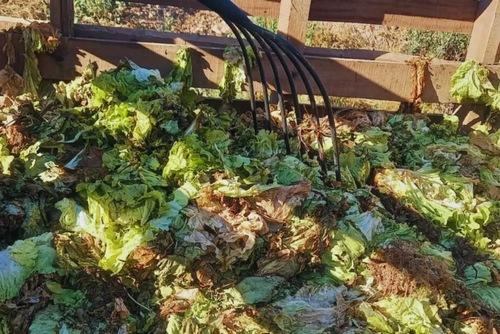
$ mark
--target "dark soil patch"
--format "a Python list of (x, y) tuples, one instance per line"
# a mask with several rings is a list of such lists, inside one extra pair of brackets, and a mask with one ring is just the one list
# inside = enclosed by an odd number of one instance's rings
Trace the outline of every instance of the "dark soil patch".
[(458, 236), (455, 240), (456, 242), (454, 246), (451, 250), (454, 258), (457, 265), (457, 270), (460, 275), (463, 275), (466, 267), (487, 259), (487, 256), (480, 255), (474, 247), (470, 243), (467, 239)]
[(36, 275), (27, 280), (22, 289), (18, 297), (0, 306), (0, 312), (7, 315), (12, 333), (24, 334), (28, 333), (28, 329), (37, 312), (38, 312), (45, 308), (51, 301), (51, 295), (48, 291), (45, 284), (47, 277), (42, 275)]
[(116, 333), (125, 320), (119, 315), (129, 311), (128, 309), (138, 311), (135, 304), (131, 301), (124, 287), (117, 278), (111, 276), (110, 274), (98, 269), (88, 269), (85, 271), (80, 271), (77, 275), (77, 285), (86, 295), (91, 304), (91, 308), (84, 310), (79, 310), (76, 315), (82, 323), (106, 323), (111, 325), (111, 331)]
[(407, 296), (415, 292), (419, 288), (424, 287), (433, 293), (443, 293), (450, 300), (458, 304), (463, 305), (471, 311), (476, 311), (485, 310), (484, 305), (475, 298), (463, 282), (456, 279), (445, 263), (439, 261), (431, 256), (421, 254), (415, 244), (403, 241), (397, 241), (378, 251), (374, 256), (370, 265), (377, 287), (381, 290), (384, 295), (389, 295), (394, 294)]
[(421, 254), (416, 246), (411, 243), (402, 241), (397, 241), (378, 251), (374, 256), (370, 266), (373, 272), (375, 280), (380, 289), (386, 294), (391, 294), (408, 295), (414, 292), (418, 287), (423, 286), (433, 291), (440, 292), (444, 292), (449, 291), (453, 293), (460, 293), (464, 287), (458, 282), (455, 279), (445, 264), (430, 256)]
[(19, 239), (24, 218), (24, 212), (21, 206), (16, 203), (12, 202), (2, 206), (0, 206), (0, 240), (2, 244), (9, 245)]

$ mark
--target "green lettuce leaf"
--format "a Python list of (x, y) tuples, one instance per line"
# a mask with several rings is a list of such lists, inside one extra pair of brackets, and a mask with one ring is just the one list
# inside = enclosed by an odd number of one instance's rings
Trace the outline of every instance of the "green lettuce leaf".
[(176, 90), (181, 90), (186, 89), (192, 86), (193, 75), (192, 74), (192, 60), (189, 48), (185, 47), (186, 48), (180, 48), (176, 56), (176, 61), (173, 69), (169, 75), (167, 79), (167, 83), (174, 86)]
[(479, 102), (486, 93), (487, 90), (491, 88), (491, 84), (488, 79), (489, 70), (472, 60), (470, 60), (463, 63), (457, 70), (452, 77), (450, 95), (460, 103), (467, 102)]
[(300, 289), (295, 295), (287, 297), (272, 304), (272, 308), (276, 310), (273, 320), (284, 333), (299, 334), (317, 334), (326, 333), (336, 327), (341, 325), (344, 320), (345, 312), (341, 303), (345, 301), (347, 288), (343, 287), (325, 286), (321, 287), (305, 286)]
[(163, 176), (167, 179), (175, 179), (181, 182), (191, 181), (195, 181), (200, 173), (210, 171), (214, 166), (215, 157), (211, 152), (204, 148), (204, 145), (196, 134), (185, 136), (182, 140), (177, 141), (171, 148), (167, 163), (163, 171)]
[(10, 155), (10, 151), (8, 149), (7, 144), (7, 140), (2, 136), (0, 136), (0, 163), (1, 173), (5, 175), (9, 175), (11, 174), (10, 167), (12, 163), (14, 160), (14, 156)]
[(278, 288), (285, 282), (284, 278), (277, 276), (269, 276), (265, 277), (246, 277), (233, 288), (229, 293), (240, 303), (252, 305), (271, 301), (275, 295)]
[(54, 304), (64, 306), (62, 307), (77, 309), (85, 305), (87, 302), (85, 295), (83, 292), (77, 290), (65, 289), (57, 282), (50, 281), (45, 284), (53, 296)]
[(58, 306), (54, 305), (50, 305), (44, 309), (36, 314), (34, 319), (29, 328), (29, 333), (32, 334), (81, 334), (82, 332), (67, 325), (64, 321), (65, 315), (61, 311)]
[[(220, 97), (227, 102), (233, 101), (242, 90), (246, 80), (245, 66), (242, 54), (239, 48), (229, 47), (225, 49), (223, 57), (225, 61), (224, 66), (224, 74), (222, 79), (219, 84)], [(249, 47), (246, 53), (250, 55), (250, 62), (253, 63), (254, 56), (252, 51)]]
[(377, 331), (377, 332), (390, 334), (395, 333), (392, 327), (390, 321), (385, 315), (378, 311), (374, 309), (371, 305), (366, 302), (362, 302), (359, 306), (359, 310), (363, 313), (367, 321), (369, 328)]
[(53, 265), (56, 255), (55, 251), (52, 247), (52, 233), (47, 233), (39, 236), (23, 240), (18, 240), (11, 246), (0, 252), (0, 303), (17, 296), (25, 281), (34, 274), (50, 274), (56, 271)]
[(342, 224), (339, 229), (331, 232), (332, 245), (331, 249), (323, 254), (322, 261), (327, 267), (331, 276), (337, 281), (343, 283), (349, 283), (354, 281), (357, 276), (356, 271), (356, 267), (361, 257), (365, 254), (366, 246), (362, 233), (360, 232), (354, 227), (348, 224)]
[(126, 212), (119, 218), (130, 225), (125, 229), (118, 224), (110, 215), (110, 204), (89, 198), (88, 201), (90, 209), (88, 213), (74, 201), (69, 199), (64, 199), (55, 205), (61, 212), (61, 225), (66, 229), (73, 232), (83, 233), (87, 233), (103, 243), (105, 253), (99, 264), (101, 268), (117, 273), (122, 269), (130, 253), (136, 248), (153, 239), (152, 232), (146, 227), (133, 225), (137, 218), (133, 217), (134, 213), (132, 209), (129, 221)]
[[(500, 312), (500, 287), (497, 282), (493, 282), (493, 273), (491, 268), (484, 263), (479, 262), (467, 267), (464, 272), (467, 284), (474, 295), (496, 313)], [(500, 261), (492, 261), (496, 271), (500, 268)]]
[(447, 174), (442, 174), (437, 171), (428, 169), (422, 169), (418, 171), (413, 171), (401, 169), (386, 169), (378, 172), (375, 178), (375, 182), (379, 190), (396, 198), (420, 213), (426, 218), (451, 231), (458, 235), (469, 238), (480, 248), (486, 249), (491, 241), (483, 233), (483, 228), (494, 221), (499, 203), (490, 201), (478, 202), (474, 197), (473, 185), (471, 180)]
[[(399, 297), (393, 296), (374, 303), (374, 305), (381, 310), (384, 315), (394, 323), (393, 329), (397, 332), (401, 330), (405, 331), (409, 330), (417, 334), (432, 334), (445, 333), (441, 326), (441, 319), (438, 314), (438, 307), (432, 304), (427, 300), (422, 298), (418, 299), (411, 297)], [(380, 317), (375, 318), (383, 324)]]

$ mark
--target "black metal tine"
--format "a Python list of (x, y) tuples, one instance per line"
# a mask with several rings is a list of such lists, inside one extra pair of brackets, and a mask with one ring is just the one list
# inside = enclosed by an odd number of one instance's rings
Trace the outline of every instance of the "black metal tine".
[(245, 37), (255, 55), (258, 69), (261, 80), (263, 90), (264, 100), (264, 104), (266, 123), (266, 129), (270, 131), (272, 130), (271, 114), (270, 109), (270, 104), (268, 90), (268, 86), (263, 65), (262, 64), (257, 46), (248, 32), (244, 27), (237, 24), (235, 25), (241, 32)]
[[(254, 24), (242, 10), (231, 1), (213, 0), (197, 0), (213, 11), (217, 13), (222, 17), (232, 22), (245, 34), (245, 29), (251, 30), (256, 32), (258, 31), (269, 38), (269, 40), (274, 40), (277, 44), (294, 64), (301, 75), (307, 90), (310, 85), (300, 66), (305, 66), (305, 68), (313, 78), (319, 89), (323, 98), (332, 134), (333, 144), (335, 148), (334, 157), (334, 162), (336, 165), (336, 176), (339, 181), (341, 177), (340, 162), (339, 164), (340, 147), (337, 136), (335, 119), (329, 97), (319, 77), (307, 60), (302, 55), (292, 44), (278, 35), (272, 33)], [(320, 146), (320, 163), (324, 162), (324, 151), (322, 145), (322, 138), (321, 133), (318, 133), (318, 139)], [(265, 76), (259, 57), (256, 57), (261, 77), (265, 81)], [(251, 46), (253, 51), (258, 55), (255, 45), (247, 32), (246, 37)], [(310, 95), (311, 105), (316, 105), (314, 97), (308, 89), (308, 95)], [(271, 125), (269, 108), (267, 108), (268, 125), (269, 129)], [(264, 85), (264, 95), (267, 95), (267, 85)], [(269, 100), (265, 99), (265, 104), (269, 105)], [(322, 167), (323, 171), (326, 172), (326, 168)], [(315, 106), (317, 115), (317, 106)]]
[[(250, 104), (255, 133), (257, 133), (258, 129), (256, 109), (256, 103), (254, 85), (252, 72), (252, 68), (249, 56), (247, 52), (246, 46), (240, 33), (238, 29), (234, 25), (233, 23), (223, 18), (225, 22), (230, 28), (235, 36), (242, 50), (245, 66), (247, 79), (247, 83), (249, 88), (250, 98)], [(259, 56), (255, 55), (257, 57)]]
[(255, 38), (262, 48), (268, 59), (275, 79), (276, 91), (278, 95), (278, 107), (280, 111), (282, 118), (282, 129), (283, 127), (285, 145), (287, 154), (291, 154), (288, 130), (286, 115), (284, 104), (283, 92), (279, 75), (278, 68), (273, 58), (269, 47), (263, 38), (257, 33), (249, 29), (249, 33)]
[(320, 91), (323, 98), (331, 132), (332, 139), (332, 143), (334, 146), (334, 160), (336, 179), (337, 181), (341, 181), (340, 151), (340, 145), (337, 134), (336, 125), (335, 119), (330, 100), (325, 88), (321, 80), (316, 72), (307, 60), (293, 45), (283, 38), (278, 35), (271, 34), (273, 38), (283, 41), (281, 42), (297, 57), (312, 76)]
[[(266, 40), (266, 41), (278, 58), (284, 70), (288, 80), (290, 88), (290, 92), (293, 100), (294, 108), (295, 113), (297, 121), (297, 125), (301, 124), (303, 120), (303, 114), (299, 103), (297, 91), (293, 76), (284, 57), (283, 58), (282, 51), (276, 45), (273, 40)], [(305, 152), (304, 145), (300, 137), (300, 131), (296, 131), (299, 138), (299, 148), (301, 157)]]
[(270, 34), (271, 38), (268, 39), (274, 41), (276, 46), (280, 48), (283, 52), (290, 60), (294, 66), (297, 70), (303, 82), (306, 89), (307, 95), (308, 95), (315, 119), (318, 132), (318, 141), (319, 151), (318, 149), (319, 157), (319, 162), (323, 173), (326, 175), (327, 169), (325, 158), (324, 147), (322, 138), (319, 132), (320, 123), (319, 112), (316, 102), (312, 87), (299, 61), (296, 56), (278, 42), (274, 37), (275, 35), (271, 33), (266, 30), (259, 27), (261, 29), (266, 33)]

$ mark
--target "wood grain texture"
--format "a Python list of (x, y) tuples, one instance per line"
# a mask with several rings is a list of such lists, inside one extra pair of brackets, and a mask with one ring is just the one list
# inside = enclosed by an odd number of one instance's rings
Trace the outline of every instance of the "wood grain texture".
[[(139, 43), (135, 42), (84, 38), (66, 38), (61, 48), (53, 55), (40, 56), (40, 67), (44, 78), (54, 80), (70, 80), (80, 73), (91, 60), (98, 63), (100, 70), (110, 69), (119, 64), (125, 58), (133, 59), (141, 66), (160, 69), (164, 75), (170, 71), (177, 51), (184, 45), (191, 45), (193, 58), (194, 83), (195, 87), (215, 88), (222, 77), (224, 66), (222, 55), (227, 43), (223, 42), (218, 45), (216, 40), (211, 40), (210, 45), (197, 45), (196, 41), (185, 40), (183, 44), (165, 44), (146, 42)], [(411, 101), (414, 89), (413, 68), (410, 63), (413, 58), (409, 56), (371, 51), (349, 50), (334, 50), (306, 48), (305, 55), (319, 74), (331, 96), (367, 98), (397, 101)], [(438, 60), (432, 60), (425, 78), (425, 86), (422, 97), (424, 102), (450, 102), (449, 89), (450, 78), (460, 63)], [(490, 70), (500, 76), (500, 66), (489, 66)], [(305, 93), (303, 85), (298, 83), (298, 93)], [(286, 82), (284, 73), (280, 72), (282, 81)], [(0, 52), (0, 65), (2, 62), (2, 56)], [(268, 72), (270, 66), (265, 62)]]
[(50, 0), (49, 9), (50, 7), (50, 21), (53, 26), (62, 33), (63, 36), (73, 36), (74, 16), (74, 4), (73, 0)]
[(4, 16), (0, 16), (0, 31), (4, 30), (8, 30), (12, 28), (14, 28), (19, 25), (29, 25), (31, 21), (25, 19), (19, 18), (8, 17)]
[(458, 0), (454, 1), (446, 0), (425, 0), (421, 1), (409, 0), (313, 0), (311, 8), (310, 20), (348, 22), (354, 22), (418, 28), (431, 30), (460, 32), (465, 33), (470, 33), (476, 16), (477, 1), (471, 0)]
[[(471, 33), (476, 15), (477, 1), (473, 0), (364, 0), (312, 0), (309, 21), (351, 22), (407, 27), (412, 27), (429, 30)], [(251, 16), (258, 16), (279, 17), (280, 5), (280, 0), (232, 0)], [(196, 0), (131, 0), (134, 2), (174, 6), (187, 8), (204, 9)]]
[(50, 0), (49, 6), (50, 14), (50, 22), (54, 27), (60, 31), (62, 31), (63, 23), (63, 18), (62, 14), (63, 6), (62, 0)]
[(76, 37), (98, 39), (109, 39), (111, 35), (113, 40), (129, 42), (147, 42), (171, 44), (186, 45), (194, 44), (198, 46), (205, 46), (238, 45), (235, 39), (216, 36), (202, 36), (191, 33), (180, 33), (162, 32), (151, 30), (144, 30), (116, 27), (106, 27), (91, 25), (75, 24), (74, 29), (74, 36)]
[(478, 12), (478, 16), (474, 24), (470, 42), (467, 54), (467, 59), (472, 59), (485, 64), (494, 64), (500, 62), (500, 0), (482, 0)]
[(278, 24), (278, 31), (301, 50), (304, 47), (311, 5), (311, 0), (282, 0), (281, 2), (279, 19)]

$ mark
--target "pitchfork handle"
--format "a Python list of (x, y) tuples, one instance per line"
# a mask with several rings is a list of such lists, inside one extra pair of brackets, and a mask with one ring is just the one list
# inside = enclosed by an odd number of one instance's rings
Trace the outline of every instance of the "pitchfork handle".
[(248, 17), (246, 13), (237, 6), (230, 0), (197, 0), (211, 10), (215, 12), (224, 18), (225, 18), (232, 22), (242, 26), (247, 27), (250, 25), (253, 25), (253, 23)]

